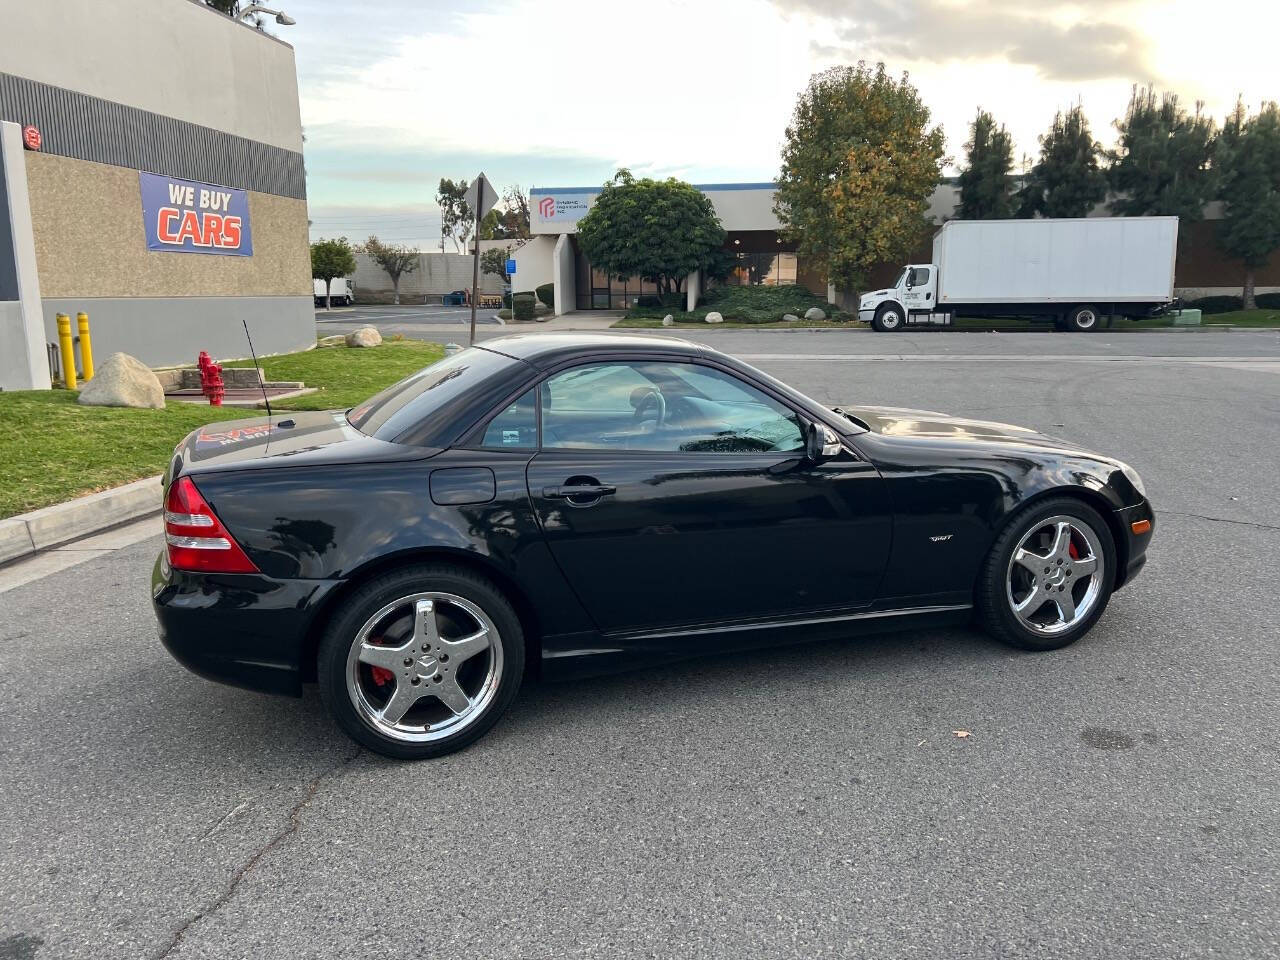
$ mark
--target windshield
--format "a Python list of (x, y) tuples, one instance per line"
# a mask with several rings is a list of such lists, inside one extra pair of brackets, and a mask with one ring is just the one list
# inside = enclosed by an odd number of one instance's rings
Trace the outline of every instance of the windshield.
[(894, 282), (891, 286), (891, 289), (895, 289), (903, 285), (906, 276), (911, 267), (904, 267), (899, 274)]
[(454, 401), (491, 378), (493, 374), (519, 363), (510, 358), (484, 349), (469, 348), (409, 376), (348, 411), (347, 418), (351, 425), (365, 434), (382, 440), (395, 441), (421, 425), (423, 421), (442, 411)]

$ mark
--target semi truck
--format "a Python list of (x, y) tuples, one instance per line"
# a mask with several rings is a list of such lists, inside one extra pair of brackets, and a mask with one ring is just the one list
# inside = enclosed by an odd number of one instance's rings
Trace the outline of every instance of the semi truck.
[(991, 318), (1020, 317), (1052, 321), (1059, 330), (1092, 331), (1120, 316), (1136, 319), (1164, 312), (1172, 304), (1178, 220), (1175, 216), (998, 220), (954, 220), (944, 223), (933, 238), (932, 263), (905, 265), (892, 287), (863, 295), (859, 302), (858, 319), (885, 333), (910, 327), (950, 326), (957, 315)]

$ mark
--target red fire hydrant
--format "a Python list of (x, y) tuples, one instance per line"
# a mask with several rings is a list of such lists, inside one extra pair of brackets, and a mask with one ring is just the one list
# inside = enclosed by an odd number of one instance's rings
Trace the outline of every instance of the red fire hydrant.
[(206, 351), (201, 351), (198, 356), (197, 364), (200, 373), (202, 393), (209, 399), (210, 406), (221, 406), (225, 390), (224, 382), (221, 376), (221, 365), (214, 363)]

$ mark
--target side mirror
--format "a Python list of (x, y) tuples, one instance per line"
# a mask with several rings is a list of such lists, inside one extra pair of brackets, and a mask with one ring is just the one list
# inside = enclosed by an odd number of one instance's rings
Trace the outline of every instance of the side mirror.
[(805, 456), (808, 461), (818, 463), (836, 456), (840, 453), (841, 447), (838, 437), (828, 427), (815, 421), (809, 421), (806, 432)]

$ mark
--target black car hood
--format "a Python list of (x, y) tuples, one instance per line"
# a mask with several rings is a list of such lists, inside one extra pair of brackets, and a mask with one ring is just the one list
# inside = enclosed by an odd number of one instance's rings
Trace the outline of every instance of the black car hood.
[(278, 466), (414, 459), (433, 455), (436, 450), (393, 443), (369, 437), (350, 425), (343, 410), (298, 412), (208, 424), (190, 433), (175, 449), (175, 476), (179, 473)]
[(920, 441), (949, 441), (968, 446), (1002, 445), (1037, 449), (1092, 459), (1111, 464), (1119, 462), (1073, 443), (1047, 435), (1033, 429), (1005, 423), (958, 417), (934, 411), (895, 407), (843, 404), (835, 409), (867, 426), (872, 432), (890, 439), (900, 439), (905, 442)]

